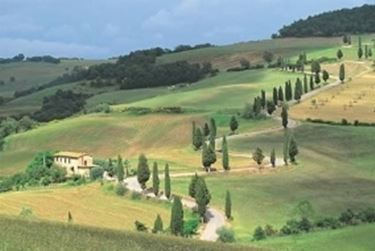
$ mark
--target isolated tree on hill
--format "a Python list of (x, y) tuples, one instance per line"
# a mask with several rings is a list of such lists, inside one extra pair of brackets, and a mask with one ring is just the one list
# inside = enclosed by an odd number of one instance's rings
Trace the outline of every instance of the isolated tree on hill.
[(272, 149), (270, 156), (270, 162), (273, 168), (274, 167), (276, 166), (276, 156), (275, 149)]
[(164, 179), (164, 191), (166, 198), (170, 199), (171, 195), (171, 181), (169, 171), (169, 167), (168, 162), (165, 166), (164, 175), (165, 176)]
[(158, 214), (154, 222), (153, 234), (154, 233), (159, 233), (163, 231), (163, 223), (161, 218), (159, 214)]
[(274, 87), (273, 90), (273, 102), (276, 106), (278, 103), (278, 92), (276, 87)]
[(268, 51), (264, 51), (263, 56), (264, 61), (268, 63), (268, 64), (272, 62), (274, 58), (274, 54), (272, 52)]
[(261, 150), (259, 147), (257, 147), (253, 154), (253, 160), (259, 165), (261, 165), (265, 157), (263, 154), (262, 148)]
[(153, 192), (155, 195), (156, 197), (159, 193), (159, 187), (160, 183), (158, 171), (158, 167), (157, 162), (154, 162), (153, 167), (152, 177), (153, 185)]
[(231, 118), (230, 123), (230, 129), (232, 133), (236, 133), (234, 132), (238, 129), (239, 125), (238, 120), (237, 122), (236, 116), (233, 115)]
[(232, 215), (231, 209), (232, 205), (231, 196), (229, 191), (227, 189), (225, 200), (225, 214), (227, 219), (231, 219)]
[(196, 190), (196, 184), (198, 180), (199, 177), (198, 176), (196, 172), (194, 176), (192, 176), (189, 186), (189, 196), (192, 196), (190, 197), (195, 198)]
[(262, 109), (265, 109), (266, 105), (266, 92), (263, 90), (261, 90), (261, 103)]
[(271, 114), (276, 110), (276, 106), (275, 106), (274, 102), (269, 100), (268, 102), (267, 100), (267, 111), (269, 115), (273, 115)]
[(322, 77), (325, 83), (326, 83), (329, 78), (329, 73), (325, 70), (323, 70)]
[(223, 169), (227, 171), (231, 170), (230, 169), (229, 162), (229, 157), (227, 141), (225, 136), (223, 136), (222, 143), (222, 161)]
[(284, 100), (284, 96), (282, 87), (280, 85), (278, 92), (278, 99), (280, 102), (281, 104)]
[(71, 213), (72, 212), (68, 211), (68, 221), (67, 219), (68, 223), (72, 223), (73, 222), (73, 218)]
[(288, 165), (289, 153), (289, 140), (288, 131), (286, 130), (284, 134), (284, 139), (283, 152), (283, 156), (284, 164), (287, 165)]
[(313, 79), (313, 75), (310, 75), (310, 90), (314, 90), (315, 88)]
[(196, 190), (195, 197), (198, 208), (198, 213), (202, 219), (203, 218), (205, 222), (205, 216), (207, 209), (207, 205), (209, 204), (211, 197), (210, 193), (206, 185), (204, 178), (200, 177), (199, 177), (197, 182), (196, 185)]
[(344, 83), (345, 77), (345, 65), (343, 64), (340, 65), (339, 78), (342, 83)]
[(196, 128), (196, 129), (193, 140), (193, 145), (195, 150), (199, 150), (202, 146), (204, 142), (204, 140), (201, 129), (200, 128)]
[(183, 221), (184, 215), (183, 208), (180, 197), (176, 196), (173, 201), (171, 212), (170, 229), (172, 234), (177, 236), (181, 236), (183, 233), (183, 227), (184, 223)]
[(210, 135), (210, 131), (208, 123), (206, 121), (205, 125), (204, 123), (203, 134), (205, 138), (209, 136)]
[(289, 156), (292, 163), (295, 163), (296, 159), (296, 157), (298, 154), (299, 153), (297, 144), (293, 136), (292, 136), (289, 142), (289, 147), (288, 152), (289, 150)]
[(288, 124), (288, 108), (286, 104), (285, 103), (282, 107), (281, 117), (282, 119), (282, 124), (284, 128), (287, 128)]
[(146, 184), (150, 177), (150, 170), (148, 165), (148, 161), (145, 155), (143, 154), (142, 153), (139, 157), (138, 164), (137, 175), (137, 179), (142, 189), (144, 189), (146, 188)]
[(315, 73), (315, 83), (318, 84), (322, 81), (320, 79), (320, 74), (319, 73)]
[(359, 59), (361, 59), (363, 56), (363, 51), (362, 47), (359, 47), (357, 53)]
[(117, 163), (117, 167), (116, 172), (117, 178), (120, 183), (124, 180), (124, 168), (122, 159), (120, 155), (118, 157)]
[(308, 88), (308, 83), (307, 74), (304, 74), (304, 93), (308, 93), (309, 89)]
[(337, 57), (340, 61), (343, 57), (343, 53), (341, 49), (340, 48), (337, 52)]

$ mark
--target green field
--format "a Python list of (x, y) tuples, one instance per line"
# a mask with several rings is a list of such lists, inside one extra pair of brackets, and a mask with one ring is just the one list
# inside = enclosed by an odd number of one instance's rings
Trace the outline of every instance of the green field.
[(38, 250), (42, 251), (53, 250), (59, 251), (66, 250), (104, 250), (147, 251), (151, 250), (158, 251), (187, 251), (191, 250), (204, 251), (218, 251), (224, 249), (230, 251), (242, 251), (259, 250), (261, 249), (237, 246), (224, 246), (220, 244), (197, 241), (187, 239), (170, 237), (161, 235), (145, 234), (130, 232), (84, 227), (72, 224), (60, 224), (41, 221), (31, 221), (12, 218), (0, 217), (0, 250), (10, 250), (14, 251), (33, 250)]

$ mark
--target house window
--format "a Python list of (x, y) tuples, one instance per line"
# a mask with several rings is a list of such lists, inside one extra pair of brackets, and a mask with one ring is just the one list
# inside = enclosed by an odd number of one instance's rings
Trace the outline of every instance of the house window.
[(87, 166), (87, 161), (85, 159), (84, 164), (84, 166)]

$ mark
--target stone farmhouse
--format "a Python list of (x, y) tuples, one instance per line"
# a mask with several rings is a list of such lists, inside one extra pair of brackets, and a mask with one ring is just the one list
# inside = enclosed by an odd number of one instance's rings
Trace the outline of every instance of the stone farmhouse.
[(54, 163), (57, 165), (62, 167), (66, 169), (67, 175), (69, 177), (75, 175), (79, 175), (87, 177), (89, 177), (90, 171), (93, 166), (94, 168), (93, 161), (93, 157), (86, 153), (72, 152), (59, 152), (54, 155)]

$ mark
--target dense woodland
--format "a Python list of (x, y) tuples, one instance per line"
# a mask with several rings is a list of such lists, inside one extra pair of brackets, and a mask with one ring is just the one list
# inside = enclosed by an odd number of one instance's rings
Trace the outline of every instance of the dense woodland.
[(285, 26), (279, 30), (279, 34), (274, 34), (272, 38), (281, 37), (283, 38), (288, 37), (302, 37), (323, 36), (327, 37), (336, 36), (340, 36), (346, 34), (352, 34), (371, 33), (375, 32), (375, 5), (364, 5), (364, 6), (351, 9), (345, 9), (323, 13), (303, 20), (299, 20), (287, 26)]

